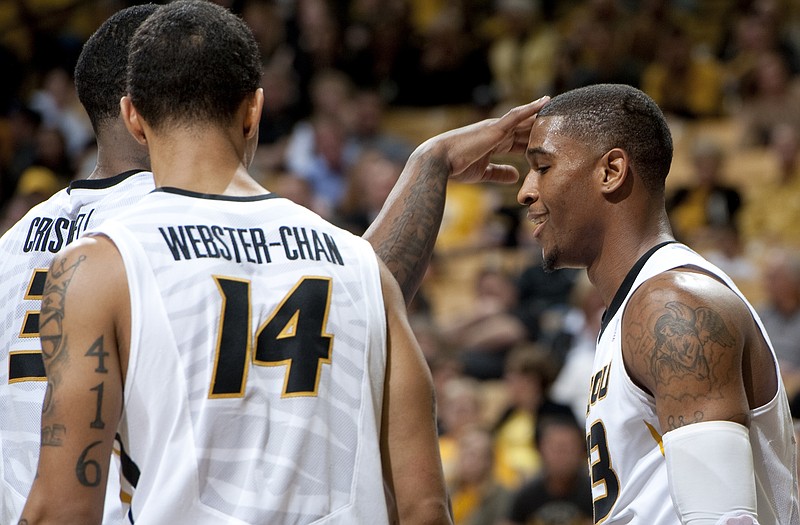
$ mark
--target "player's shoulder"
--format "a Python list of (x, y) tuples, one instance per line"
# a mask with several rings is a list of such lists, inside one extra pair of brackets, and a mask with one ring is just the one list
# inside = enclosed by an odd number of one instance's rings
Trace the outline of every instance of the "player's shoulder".
[(747, 311), (746, 306), (739, 296), (717, 275), (706, 269), (690, 266), (685, 266), (672, 269), (658, 274), (644, 281), (632, 294), (625, 312), (626, 317), (640, 317), (654, 309), (662, 311), (672, 304), (682, 304), (694, 309), (703, 307), (717, 309), (724, 309), (729, 312)]
[(69, 244), (60, 251), (55, 257), (51, 266), (55, 268), (66, 263), (85, 262), (90, 266), (105, 265), (115, 262), (119, 259), (119, 253), (114, 243), (109, 237), (99, 234), (90, 234), (82, 237)]

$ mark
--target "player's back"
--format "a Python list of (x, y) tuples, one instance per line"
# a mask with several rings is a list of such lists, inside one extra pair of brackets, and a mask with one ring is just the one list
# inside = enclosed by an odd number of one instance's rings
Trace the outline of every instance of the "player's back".
[(275, 195), (241, 198), (199, 195), (177, 190), (158, 190), (144, 199), (134, 212), (105, 224), (98, 230), (112, 238), (124, 261), (131, 298), (131, 336), (120, 434), (137, 488), (132, 503), (132, 518), (141, 523), (381, 523), (387, 521), (380, 457), (379, 433), (386, 359), (386, 326), (376, 255), (365, 241), (333, 226), (307, 210)]
[(55, 254), (66, 245), (76, 239), (89, 227), (133, 204), (153, 188), (152, 174), (136, 170), (105, 179), (76, 181), (32, 209), (0, 239), (0, 280), (3, 284), (0, 296), (0, 428), (0, 523), (15, 523), (24, 503), (37, 468), (41, 431), (40, 426), (42, 403), (46, 387), (46, 380), (38, 335), (40, 304), (47, 270)]

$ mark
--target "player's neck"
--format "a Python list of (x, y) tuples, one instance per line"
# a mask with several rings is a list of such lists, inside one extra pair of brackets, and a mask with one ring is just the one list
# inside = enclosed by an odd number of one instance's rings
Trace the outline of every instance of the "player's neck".
[(242, 138), (215, 128), (189, 129), (182, 128), (153, 137), (149, 142), (152, 169), (157, 187), (175, 187), (200, 193), (235, 196), (247, 196), (268, 193), (249, 174), (244, 164), (246, 144)]
[(674, 240), (668, 220), (658, 214), (650, 214), (646, 219), (630, 217), (615, 217), (621, 223), (607, 229), (608, 234), (604, 236), (600, 251), (587, 269), (587, 275), (600, 294), (604, 302), (608, 306), (625, 278), (638, 259), (654, 246), (660, 243)]
[(115, 176), (121, 173), (133, 170), (150, 170), (150, 162), (147, 147), (139, 144), (127, 130), (120, 119), (114, 122), (104, 126), (97, 132), (97, 161), (94, 169), (88, 179), (103, 179)]

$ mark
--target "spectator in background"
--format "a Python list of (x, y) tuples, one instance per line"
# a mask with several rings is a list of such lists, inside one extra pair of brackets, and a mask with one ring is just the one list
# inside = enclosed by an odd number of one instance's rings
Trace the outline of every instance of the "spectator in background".
[(714, 117), (722, 114), (724, 97), (722, 68), (710, 54), (697, 52), (690, 37), (682, 27), (673, 25), (661, 30), (657, 56), (647, 65), (642, 73), (641, 88), (656, 101), (665, 113), (687, 118)]
[(25, 169), (21, 175), (15, 190), (11, 198), (4, 207), (0, 219), (0, 236), (17, 222), (34, 206), (44, 201), (65, 186), (64, 181), (51, 170), (42, 166), (32, 166)]
[(537, 98), (552, 92), (556, 51), (560, 44), (561, 37), (556, 27), (545, 18), (538, 3), (525, 0), (498, 0), (496, 4), (497, 34), (490, 45), (488, 53), (489, 62), (492, 72), (494, 89), (499, 100), (512, 104)]
[(564, 313), (569, 309), (570, 294), (580, 270), (572, 269), (561, 269), (551, 272), (545, 272), (541, 265), (541, 261), (538, 257), (522, 271), (517, 283), (517, 288), (519, 295), (519, 315), (526, 327), (529, 339), (534, 340), (540, 339), (549, 342), (561, 331)]
[(315, 208), (321, 211), (324, 217), (329, 218), (340, 203), (347, 185), (346, 174), (354, 165), (360, 154), (360, 146), (350, 133), (352, 123), (346, 110), (350, 107), (352, 88), (350, 81), (341, 71), (326, 69), (316, 75), (312, 84), (311, 93), (313, 104), (313, 113), (309, 119), (301, 121), (294, 127), (286, 149), (285, 165), (288, 169), (311, 183), (315, 196)]
[(0, 169), (3, 178), (0, 190), (0, 205), (10, 198), (23, 171), (34, 163), (36, 154), (36, 138), (41, 125), (41, 117), (39, 113), (24, 105), (19, 105), (12, 109), (8, 119), (8, 141), (2, 145), (2, 165)]
[(341, 40), (341, 23), (333, 4), (327, 0), (299, 0), (294, 3), (294, 13), (287, 22), (289, 26), (287, 41), (292, 50), (292, 67), (295, 71), (298, 79), (298, 89), (302, 98), (307, 92), (312, 99), (303, 98), (301, 104), (306, 114), (313, 109), (314, 104), (312, 91), (315, 78), (319, 72), (332, 69), (341, 70), (343, 64)]
[[(69, 181), (73, 178), (75, 171), (73, 165), (73, 158), (71, 158), (67, 150), (67, 142), (61, 131), (58, 128), (43, 126), (38, 131), (36, 135), (36, 147), (33, 165), (44, 167), (51, 171), (62, 180), (62, 185), (66, 186)], [(79, 157), (75, 157), (76, 162)]]
[(468, 30), (464, 8), (452, 3), (438, 13), (422, 35), (419, 47), (412, 53), (407, 53), (397, 65), (394, 74), (397, 89), (396, 104), (417, 106), (483, 104), (490, 104), (494, 102), (490, 89), (492, 79), (486, 56), (486, 45)]
[(575, 419), (581, 421), (585, 418), (589, 383), (592, 372), (597, 335), (600, 331), (602, 316), (605, 306), (599, 293), (589, 281), (585, 272), (580, 272), (576, 279), (570, 295), (570, 308), (564, 316), (562, 332), (553, 339), (553, 353), (560, 359), (563, 355), (563, 363), (549, 391), (553, 401), (571, 406)]
[(412, 149), (411, 145), (399, 137), (385, 130), (383, 123), (385, 105), (381, 95), (377, 89), (362, 87), (355, 90), (350, 106), (352, 114), (352, 133), (354, 138), (363, 149), (375, 149), (389, 160), (404, 165), (411, 153)]
[(473, 428), (479, 427), (482, 421), (483, 400), (480, 384), (474, 379), (455, 374), (445, 381), (440, 383), (437, 392), (439, 427), (439, 444), (445, 479), (448, 485), (452, 484), (458, 469), (459, 446), (460, 438)]
[(93, 139), (94, 134), (85, 111), (78, 100), (71, 74), (62, 67), (55, 67), (46, 73), (41, 88), (36, 90), (31, 97), (29, 104), (31, 108), (40, 113), (42, 117), (42, 124), (44, 128), (58, 130), (65, 141), (64, 147), (68, 158), (72, 160), (77, 158), (83, 150)]
[(793, 126), (786, 124), (779, 124), (771, 128), (770, 138), (773, 154), (776, 160), (776, 177), (772, 180), (765, 181), (752, 189), (745, 201), (741, 214), (740, 226), (743, 237), (747, 244), (757, 249), (772, 245), (781, 245), (789, 247), (800, 248), (800, 178), (800, 172), (797, 168), (798, 151), (798, 132)]
[(378, 214), (398, 179), (404, 165), (394, 162), (380, 151), (373, 149), (362, 152), (358, 160), (347, 175), (346, 187), (341, 201), (336, 210), (334, 222), (357, 235), (362, 235)]
[(741, 112), (737, 114), (744, 134), (742, 138), (744, 146), (762, 146), (769, 144), (771, 131), (776, 124), (788, 124), (800, 133), (800, 77), (793, 76), (784, 56), (774, 51), (768, 51), (758, 56), (751, 72), (743, 81), (743, 92)]
[(466, 375), (479, 379), (497, 379), (503, 376), (507, 354), (513, 347), (527, 339), (527, 331), (516, 310), (518, 306), (518, 295), (512, 275), (495, 268), (484, 268), (477, 277), (475, 286), (476, 293), (471, 310), (465, 315), (442, 327), (442, 335), (449, 346), (457, 349)]
[(592, 496), (590, 484), (586, 469), (586, 461), (587, 453), (583, 430), (570, 415), (544, 415), (537, 429), (536, 444), (541, 456), (542, 468), (539, 474), (520, 488), (514, 495), (508, 517), (508, 524), (531, 525), (590, 525), (592, 521)]
[(564, 18), (564, 32), (565, 54), (562, 58), (569, 57), (566, 68), (561, 70), (556, 93), (578, 87), (604, 82), (621, 83), (638, 86), (640, 73), (637, 62), (630, 56), (629, 28), (630, 15), (619, 0), (589, 0), (577, 4)]
[(708, 243), (707, 239), (715, 228), (726, 228), (737, 224), (739, 211), (742, 203), (742, 197), (739, 189), (724, 183), (725, 153), (719, 145), (711, 140), (701, 138), (692, 145), (691, 157), (693, 170), (689, 184), (676, 188), (668, 198), (666, 206), (675, 236), (679, 239), (690, 244), (699, 246)]
[(535, 441), (540, 421), (547, 415), (556, 414), (572, 416), (570, 407), (554, 402), (549, 398), (548, 393), (554, 378), (554, 368), (547, 352), (533, 344), (523, 344), (518, 346), (508, 355), (503, 380), (507, 396), (507, 405), (493, 427), (496, 449), (495, 476), (504, 486), (514, 489), (519, 487), (521, 483), (539, 471), (541, 467), (540, 454)]
[(460, 436), (458, 446), (458, 457), (454, 475), (448, 488), (453, 508), (454, 523), (460, 525), (498, 525), (507, 514), (511, 496), (510, 491), (496, 481), (493, 475), (494, 448), (491, 434), (485, 430), (476, 427), (468, 430)]
[(785, 23), (788, 18), (781, 10), (787, 6), (772, 0), (749, 2), (741, 2), (742, 8), (738, 9), (723, 29), (727, 34), (720, 47), (720, 56), (729, 75), (730, 88), (739, 98), (746, 98), (751, 87), (747, 79), (762, 56), (769, 53), (777, 53), (788, 65), (791, 75), (800, 72), (800, 64), (798, 50), (787, 33)]
[(255, 171), (270, 172), (276, 172), (281, 170), (285, 161), (287, 148), (296, 124), (301, 120), (297, 102), (298, 98), (296, 80), (291, 69), (277, 66), (265, 66), (262, 70), (261, 86), (265, 94), (265, 104), (259, 124), (259, 135), (257, 148), (252, 165)]
[(800, 393), (800, 257), (795, 250), (781, 249), (769, 250), (764, 262), (763, 275), (763, 287), (767, 297), (758, 311), (772, 342), (781, 370), (789, 397)]

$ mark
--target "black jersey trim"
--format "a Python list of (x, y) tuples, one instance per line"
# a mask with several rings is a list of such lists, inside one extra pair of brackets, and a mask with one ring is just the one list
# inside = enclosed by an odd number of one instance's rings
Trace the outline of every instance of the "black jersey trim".
[(82, 179), (71, 182), (67, 190), (68, 194), (72, 189), (105, 189), (113, 186), (134, 175), (148, 171), (141, 169), (135, 169), (126, 171), (111, 177), (100, 179)]
[(216, 200), (240, 202), (247, 202), (267, 200), (280, 197), (276, 194), (272, 193), (248, 196), (235, 196), (201, 193), (179, 188), (171, 187), (161, 187), (154, 190), (156, 192), (162, 192), (175, 194), (190, 197), (212, 200)]
[(653, 254), (661, 248), (669, 244), (678, 243), (674, 240), (670, 240), (655, 245), (639, 258), (627, 274), (608, 307), (603, 313), (600, 332), (598, 339), (601, 337), (605, 329), (620, 307), (634, 284), (635, 280), (645, 264)]

